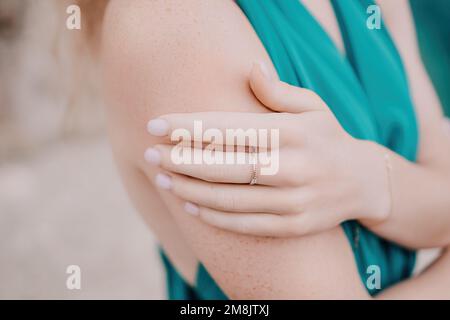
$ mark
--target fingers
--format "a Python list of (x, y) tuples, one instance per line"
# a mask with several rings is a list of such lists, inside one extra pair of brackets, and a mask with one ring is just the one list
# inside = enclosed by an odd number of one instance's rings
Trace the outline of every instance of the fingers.
[(250, 113), (228, 112), (199, 112), (197, 113), (181, 113), (164, 115), (156, 119), (150, 120), (147, 125), (147, 130), (152, 135), (165, 138), (165, 142), (172, 141), (197, 141), (205, 143), (212, 143), (220, 145), (253, 146), (257, 146), (263, 148), (276, 148), (281, 144), (280, 137), (283, 136), (289, 137), (298, 133), (288, 129), (299, 127), (293, 117), (286, 114), (272, 113)]
[[(171, 172), (210, 182), (220, 183), (241, 184), (249, 184), (252, 179), (254, 167), (252, 160), (257, 162), (256, 169), (257, 185), (278, 186), (299, 186), (310, 180), (314, 173), (312, 170), (305, 170), (307, 165), (305, 159), (296, 153), (286, 150), (282, 154), (273, 152), (267, 153), (256, 153), (252, 154), (243, 152), (228, 152), (204, 150), (195, 148), (188, 148), (180, 146), (164, 145), (158, 145), (145, 151), (145, 159), (150, 163)], [(281, 166), (282, 157), (286, 157), (287, 161)]]
[(269, 74), (265, 65), (261, 62), (254, 64), (250, 77), (250, 87), (252, 88), (253, 92), (260, 102), (270, 109), (279, 112), (300, 113), (310, 111), (328, 110), (327, 106), (317, 94), (310, 90), (290, 85), (277, 79)]
[(185, 210), (210, 225), (226, 231), (254, 236), (269, 237), (289, 237), (306, 235), (314, 231), (309, 228), (308, 215), (283, 216), (279, 215), (263, 213), (236, 213), (220, 211), (204, 207), (198, 207), (190, 202), (185, 205)]
[(195, 204), (199, 206), (226, 212), (255, 213), (261, 212), (279, 214), (292, 214), (300, 212), (301, 207), (297, 205), (299, 202), (297, 198), (294, 204), (290, 193), (281, 189), (265, 186), (235, 185), (211, 183), (175, 174), (171, 174), (170, 178), (171, 184), (170, 189), (175, 195), (184, 200)]
[(289, 215), (280, 215), (268, 213), (237, 213), (218, 210), (206, 207), (198, 206), (190, 202), (186, 202), (184, 210), (188, 213), (198, 218), (204, 222), (219, 229), (237, 233), (255, 236), (270, 237), (294, 237), (305, 236), (333, 229), (343, 222), (340, 217), (332, 216), (320, 212), (306, 211), (299, 214)]
[[(299, 126), (298, 118), (292, 115), (309, 111), (325, 111), (329, 110), (324, 101), (313, 91), (293, 86), (279, 80), (275, 76), (271, 76), (262, 63), (255, 63), (250, 76), (250, 85), (255, 95), (264, 106), (279, 113), (212, 112), (177, 113), (163, 115), (156, 119), (150, 120), (147, 125), (148, 132), (154, 136), (163, 137), (166, 141), (200, 141), (204, 143), (214, 143), (220, 145), (255, 146), (261, 143), (261, 133), (271, 136), (274, 131), (282, 139), (269, 139), (268, 143), (277, 142), (277, 147), (283, 145), (293, 137), (297, 137), (305, 133)], [(260, 147), (273, 148), (267, 144)]]
[[(253, 172), (253, 164), (250, 163), (249, 154), (244, 152), (223, 152), (219, 151), (211, 152), (205, 150), (193, 148), (189, 148), (167, 145), (159, 145), (147, 150), (146, 154), (150, 153), (159, 152), (158, 165), (165, 170), (210, 182), (215, 182), (237, 184), (249, 184), (252, 178)], [(276, 175), (258, 175), (258, 184), (275, 185), (278, 181)]]
[[(253, 188), (249, 186), (234, 186), (220, 185), (202, 182), (190, 178), (172, 174), (170, 176), (163, 174), (158, 174), (156, 178), (157, 186), (172, 193), (179, 198), (185, 200), (184, 210), (191, 215), (214, 227), (231, 232), (255, 236), (268, 237), (283, 237), (304, 236), (333, 228), (343, 221), (338, 215), (327, 214), (308, 210), (308, 204), (311, 200), (307, 193), (297, 192), (297, 204), (289, 200), (286, 192), (280, 194), (277, 188), (265, 187)], [(286, 208), (294, 209), (286, 211)]]
[(169, 124), (172, 131), (178, 128), (183, 128), (187, 129), (191, 132), (194, 132), (194, 121), (201, 121), (201, 128), (204, 130), (213, 129), (217, 129), (224, 133), (229, 129), (235, 130), (238, 129), (279, 129), (279, 127), (276, 120), (281, 117), (268, 113), (229, 112), (193, 112), (191, 113), (174, 113), (161, 116), (160, 119), (166, 120)]

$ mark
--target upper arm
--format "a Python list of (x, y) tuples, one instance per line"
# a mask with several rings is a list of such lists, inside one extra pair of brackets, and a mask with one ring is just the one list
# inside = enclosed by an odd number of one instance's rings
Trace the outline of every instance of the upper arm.
[[(148, 120), (167, 113), (220, 110), (227, 111), (265, 112), (264, 108), (250, 92), (247, 82), (247, 76), (254, 60), (263, 60), (272, 65), (260, 42), (242, 13), (232, 1), (174, 0), (155, 1), (112, 2), (106, 15), (103, 48), (104, 79), (108, 106), (108, 118), (113, 146), (124, 170), (131, 168), (143, 172), (147, 178), (146, 184), (151, 185), (156, 171), (142, 160), (145, 149), (159, 141), (147, 135), (145, 128)], [(231, 233), (213, 228), (184, 213), (181, 201), (168, 192), (154, 191), (158, 193), (185, 238), (199, 259), (230, 298), (360, 298), (368, 296), (361, 283), (349, 244), (341, 228), (308, 237), (283, 239), (259, 238)], [(128, 187), (135, 193), (140, 193), (130, 180)], [(152, 215), (143, 205), (140, 209), (144, 215)], [(146, 197), (142, 194), (135, 197)]]

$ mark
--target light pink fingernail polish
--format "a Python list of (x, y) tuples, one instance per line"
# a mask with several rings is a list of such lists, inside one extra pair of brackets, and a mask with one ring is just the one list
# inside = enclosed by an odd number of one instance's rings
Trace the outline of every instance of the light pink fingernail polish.
[(159, 165), (161, 160), (160, 152), (154, 148), (148, 148), (145, 152), (144, 157), (147, 162), (154, 165)]
[(160, 188), (166, 190), (170, 190), (172, 185), (172, 183), (171, 178), (167, 175), (159, 173), (159, 174), (156, 175), (155, 180), (156, 185)]
[(163, 119), (153, 119), (148, 122), (147, 127), (148, 132), (152, 135), (161, 137), (162, 136), (166, 136), (169, 132), (169, 125), (167, 121)]
[(184, 210), (188, 213), (194, 216), (198, 216), (199, 214), (199, 207), (196, 205), (190, 202), (186, 202), (184, 206)]

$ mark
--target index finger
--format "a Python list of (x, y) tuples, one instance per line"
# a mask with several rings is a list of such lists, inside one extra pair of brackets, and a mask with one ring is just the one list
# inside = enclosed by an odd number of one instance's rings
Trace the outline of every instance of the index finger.
[(149, 121), (147, 128), (150, 134), (165, 138), (171, 142), (183, 140), (187, 140), (225, 145), (250, 146), (261, 147), (266, 149), (277, 147), (280, 143), (280, 136), (289, 134), (290, 125), (293, 121), (292, 115), (284, 113), (256, 113), (222, 112), (199, 112), (195, 113), (176, 113), (164, 115)]

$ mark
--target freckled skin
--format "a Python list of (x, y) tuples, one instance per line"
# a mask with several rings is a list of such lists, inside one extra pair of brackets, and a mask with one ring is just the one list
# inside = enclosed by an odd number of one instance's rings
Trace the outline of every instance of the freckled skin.
[[(245, 17), (234, 3), (228, 0), (191, 0), (117, 1), (110, 2), (105, 18), (103, 37), (102, 59), (109, 131), (115, 157), (126, 188), (133, 202), (156, 236), (171, 260), (183, 276), (192, 283), (195, 278), (198, 262), (201, 261), (229, 297), (242, 299), (368, 298), (357, 272), (352, 252), (342, 230), (338, 228), (316, 235), (299, 238), (258, 238), (230, 233), (208, 226), (183, 211), (183, 202), (166, 191), (157, 190), (153, 183), (157, 170), (144, 161), (144, 151), (149, 147), (162, 141), (148, 135), (145, 129), (147, 121), (160, 115), (173, 112), (220, 111), (268, 112), (250, 92), (247, 79), (254, 60), (264, 61), (273, 71), (273, 67), (262, 45)], [(328, 2), (305, 1), (313, 13), (325, 11), (319, 18), (338, 46), (343, 46)]]
[[(104, 36), (103, 63), (110, 67), (105, 72), (105, 88), (108, 99), (108, 119), (112, 144), (127, 189), (136, 206), (147, 221), (178, 270), (191, 282), (195, 279), (195, 273), (199, 258), (227, 293), (234, 298), (274, 298), (289, 297), (292, 293), (292, 277), (288, 276), (292, 267), (306, 274), (318, 271), (330, 274), (327, 270), (331, 266), (324, 265), (322, 271), (312, 264), (298, 263), (301, 259), (316, 261), (318, 255), (327, 255), (332, 260), (340, 261), (341, 269), (350, 270), (346, 279), (352, 279), (349, 292), (363, 292), (347, 241), (340, 229), (330, 231), (324, 236), (313, 236), (302, 239), (265, 239), (233, 234), (210, 227), (183, 212), (183, 203), (169, 193), (156, 190), (152, 182), (157, 171), (144, 162), (143, 153), (147, 147), (158, 142), (144, 131), (147, 120), (164, 113), (175, 112), (216, 110), (229, 111), (267, 112), (251, 93), (248, 87), (248, 76), (254, 60), (263, 60), (273, 68), (263, 47), (250, 25), (237, 6), (229, 1), (213, 1), (205, 5), (205, 1), (137, 1), (131, 7), (121, 2), (111, 2), (106, 15)], [(298, 288), (316, 285), (298, 277)], [(330, 242), (341, 248), (339, 254), (331, 247)], [(127, 84), (122, 81), (124, 73), (127, 78)], [(111, 35), (115, 41), (108, 40)]]

